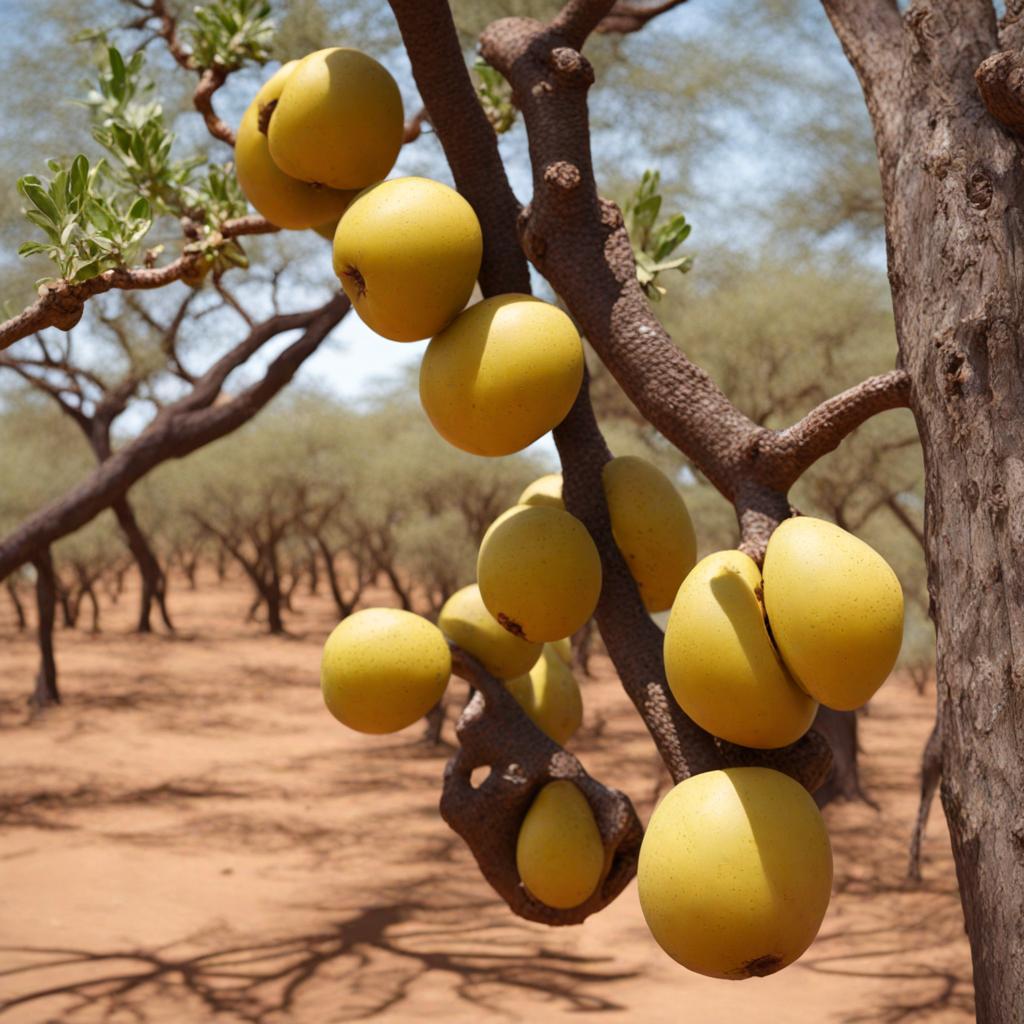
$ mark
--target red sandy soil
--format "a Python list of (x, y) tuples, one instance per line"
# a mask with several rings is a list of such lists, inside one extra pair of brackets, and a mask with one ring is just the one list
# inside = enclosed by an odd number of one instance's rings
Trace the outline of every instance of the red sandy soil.
[[(634, 882), (614, 904), (579, 927), (553, 930), (517, 920), (483, 882), (466, 847), (441, 821), (436, 806), (448, 747), (432, 748), (419, 742), (422, 724), (388, 738), (359, 736), (338, 725), (324, 709), (318, 690), (319, 650), (336, 617), (327, 599), (300, 596), (286, 637), (270, 637), (244, 618), (250, 596), (242, 582), (206, 583), (195, 593), (178, 585), (170, 598), (179, 636), (133, 636), (134, 594), (104, 609), (104, 633), (62, 629), (56, 637), (65, 704), (32, 718), (24, 704), (38, 660), (31, 634), (17, 634), (5, 600), (0, 611), (0, 1024), (198, 1024), (211, 1021), (313, 1024), (341, 1021), (562, 1021), (588, 1014), (619, 1021), (786, 1024), (857, 1022), (956, 1024), (973, 1020), (970, 966), (948, 837), (940, 812), (933, 814), (924, 848), (924, 884), (905, 884), (908, 839), (916, 807), (919, 756), (930, 728), (935, 699), (899, 677), (889, 680), (862, 721), (864, 784), (880, 810), (855, 802), (826, 810), (837, 863), (834, 898), (818, 939), (798, 964), (770, 978), (726, 983), (688, 973), (660, 951), (644, 925)], [(605, 659), (597, 660), (594, 679), (583, 681), (586, 724), (570, 745), (593, 775), (630, 793), (645, 821), (668, 784), (649, 739)], [(466, 688), (453, 682), (445, 740)]]

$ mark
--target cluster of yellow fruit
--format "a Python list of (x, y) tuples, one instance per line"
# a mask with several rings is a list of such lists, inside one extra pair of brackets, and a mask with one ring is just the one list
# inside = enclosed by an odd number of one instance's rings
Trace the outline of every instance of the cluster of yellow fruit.
[[(424, 178), (386, 180), (403, 142), (402, 106), (397, 87), (385, 69), (360, 51), (330, 48), (285, 66), (263, 86), (243, 120), (236, 148), (237, 178), (254, 207), (282, 228), (314, 228), (333, 240), (333, 266), (358, 315), (376, 332), (396, 342), (431, 339), (421, 366), (419, 396), (440, 436), (467, 452), (494, 458), (520, 451), (562, 421), (576, 398), (584, 372), (582, 344), (572, 321), (556, 307), (523, 294), (500, 295), (467, 307), (483, 258), (482, 230), (470, 205), (452, 189)], [(740, 551), (718, 552), (695, 566), (696, 538), (685, 504), (670, 480), (645, 460), (624, 456), (605, 466), (603, 480), (614, 536), (650, 613), (671, 609), (663, 651), (668, 682), (683, 711), (715, 736), (750, 747), (769, 748), (792, 744), (811, 727), (819, 702), (844, 711), (863, 704), (892, 671), (902, 636), (902, 594), (892, 570), (873, 550), (835, 525), (800, 517), (781, 524), (769, 543), (763, 572)], [(381, 608), (359, 611), (339, 624), (325, 644), (321, 680), (326, 705), (342, 723), (366, 733), (387, 733), (412, 725), (441, 699), (451, 672), (450, 639), (503, 683), (545, 735), (564, 745), (582, 722), (582, 702), (566, 639), (593, 616), (602, 588), (601, 560), (586, 527), (564, 509), (559, 475), (539, 479), (487, 530), (478, 553), (477, 582), (450, 597), (435, 626), (410, 612)], [(658, 806), (643, 842), (638, 873), (641, 904), (652, 933), (669, 955), (693, 970), (716, 977), (741, 978), (772, 973), (797, 959), (814, 939), (828, 904), (833, 870), (828, 835), (813, 799), (797, 782), (768, 768), (744, 768), (706, 773), (681, 782)], [(593, 809), (573, 782), (557, 779), (540, 790), (521, 824), (516, 854), (520, 879), (533, 897), (555, 908), (575, 908), (593, 896), (609, 868)]]
[(272, 224), (291, 229), (313, 228), (333, 241), (333, 266), (359, 317), (378, 334), (399, 343), (432, 339), (421, 365), (420, 394), (425, 412), (442, 437), (468, 453), (496, 457), (519, 452), (562, 421), (576, 397), (585, 371), (582, 344), (570, 318), (555, 306), (523, 294), (501, 294), (466, 308), (478, 278), (483, 252), (482, 232), (474, 210), (461, 195), (441, 183), (418, 177), (381, 180), (391, 171), (402, 145), (403, 115), (400, 93), (390, 74), (376, 60), (354, 49), (332, 47), (285, 64), (259, 91), (239, 127), (235, 151), (236, 175), (247, 198)]

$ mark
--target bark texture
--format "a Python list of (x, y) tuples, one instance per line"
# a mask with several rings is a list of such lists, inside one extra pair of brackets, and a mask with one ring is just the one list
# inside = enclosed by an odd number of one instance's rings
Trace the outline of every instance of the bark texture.
[[(981, 0), (916, 0), (900, 18), (894, 4), (876, 0), (825, 0), (826, 9), (860, 78), (873, 120), (885, 198), (889, 267), (902, 366), (911, 378), (911, 402), (923, 443), (926, 477), (925, 545), (937, 646), (938, 720), (941, 724), (942, 800), (950, 830), (974, 965), (978, 1022), (996, 1024), (1024, 1019), (1024, 930), (1020, 924), (1024, 880), (1024, 536), (1024, 297), (1019, 286), (1024, 268), (1024, 187), (1020, 144), (1005, 115), (994, 118), (990, 75), (1007, 61), (989, 60), (1003, 46), (992, 5)], [(937, 775), (934, 757), (925, 764), (924, 793)]]

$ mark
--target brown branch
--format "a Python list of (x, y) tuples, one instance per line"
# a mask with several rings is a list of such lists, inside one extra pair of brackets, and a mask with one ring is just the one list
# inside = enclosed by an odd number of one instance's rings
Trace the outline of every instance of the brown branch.
[[(453, 671), (477, 690), (455, 727), (461, 746), (446, 768), (440, 807), (442, 817), (469, 845), (485, 878), (519, 916), (550, 925), (578, 924), (613, 901), (634, 875), (644, 830), (628, 797), (592, 779), (575, 758), (538, 729), (499, 680), (452, 643)], [(578, 907), (558, 910), (538, 901), (522, 886), (516, 866), (516, 845), (521, 822), (540, 789), (554, 779), (569, 779), (583, 792), (595, 816), (605, 852), (605, 868), (595, 892)], [(484, 766), (492, 768), (486, 780), (474, 789), (470, 778), (474, 769)]]
[(587, 38), (611, 12), (615, 5), (615, 0), (567, 0), (563, 8), (551, 24), (550, 29), (559, 35), (571, 47), (578, 50), (582, 48)]
[(233, 129), (217, 115), (213, 109), (212, 102), (213, 94), (222, 87), (226, 80), (228, 72), (220, 67), (203, 69), (198, 85), (193, 94), (193, 104), (203, 118), (209, 132), (212, 136), (234, 148), (236, 141), (236, 135)]
[(593, 30), (600, 34), (627, 34), (639, 31), (643, 28), (654, 18), (681, 5), (687, 0), (668, 0), (648, 6), (617, 0), (609, 11)]
[[(333, 329), (351, 306), (340, 291), (324, 306), (305, 313), (276, 318), (261, 325), (240, 344), (214, 364), (199, 380), (191, 394), (161, 409), (147, 428), (95, 469), (74, 489), (33, 514), (0, 542), (0, 580), (33, 556), (32, 552), (80, 528), (128, 491), (129, 487), (157, 465), (169, 459), (181, 457), (229, 433), (250, 419), (293, 378), (295, 371)], [(227, 375), (274, 335), (303, 327), (304, 334), (290, 345), (268, 367), (261, 379), (225, 403), (213, 404)]]
[(430, 124), (430, 119), (426, 107), (422, 107), (418, 112), (407, 120), (404, 125), (403, 136), (403, 145), (409, 144), (419, 138), (422, 132), (422, 128), (424, 123)]
[[(39, 299), (19, 315), (0, 325), (0, 351), (32, 333), (52, 326), (67, 332), (80, 321), (85, 304), (90, 298), (114, 289), (129, 290), (150, 290), (163, 287), (188, 275), (205, 257), (201, 251), (184, 254), (165, 267), (136, 269), (114, 268), (83, 282), (55, 281), (41, 287)], [(226, 239), (281, 230), (261, 216), (249, 215), (223, 223), (217, 230)]]
[(925, 545), (924, 531), (911, 518), (898, 502), (895, 495), (890, 495), (884, 503), (924, 550)]
[(460, 191), (472, 205), (480, 221), (485, 245), (479, 279), (485, 297), (506, 292), (530, 293), (531, 289), (527, 264), (515, 233), (515, 220), (520, 207), (511, 190), (498, 150), (497, 137), (488, 121), (470, 79), (449, 6), (437, 0), (390, 0), (412, 67), (417, 87)]
[(1008, 51), (995, 54), (984, 61), (977, 70), (975, 78), (979, 93), (989, 114), (1009, 130), (1019, 135), (1024, 135), (1024, 54), (1018, 51)]
[(825, 400), (795, 425), (779, 431), (768, 432), (758, 447), (759, 457), (765, 459), (770, 470), (761, 469), (759, 474), (762, 480), (783, 491), (787, 491), (814, 462), (835, 449), (853, 430), (878, 413), (892, 409), (909, 407), (911, 379), (906, 371), (899, 369), (866, 380), (841, 394)]

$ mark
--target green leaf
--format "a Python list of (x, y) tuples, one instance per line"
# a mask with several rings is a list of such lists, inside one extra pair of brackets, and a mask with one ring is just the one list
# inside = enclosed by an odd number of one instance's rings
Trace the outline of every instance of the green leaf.
[(85, 156), (80, 154), (73, 161), (69, 177), (70, 188), (74, 196), (83, 200), (88, 193), (90, 185), (89, 162)]
[(120, 98), (124, 97), (126, 82), (126, 71), (123, 59), (118, 50), (114, 47), (108, 47), (108, 54), (112, 84), (112, 90), (115, 96)]
[(55, 225), (59, 225), (61, 219), (59, 211), (45, 190), (37, 184), (28, 183), (24, 178), (19, 181), (18, 186), (19, 191), (36, 206), (39, 211)]
[(50, 248), (42, 243), (33, 241), (27, 241), (20, 245), (18, 251), (18, 256), (25, 257), (48, 252)]

